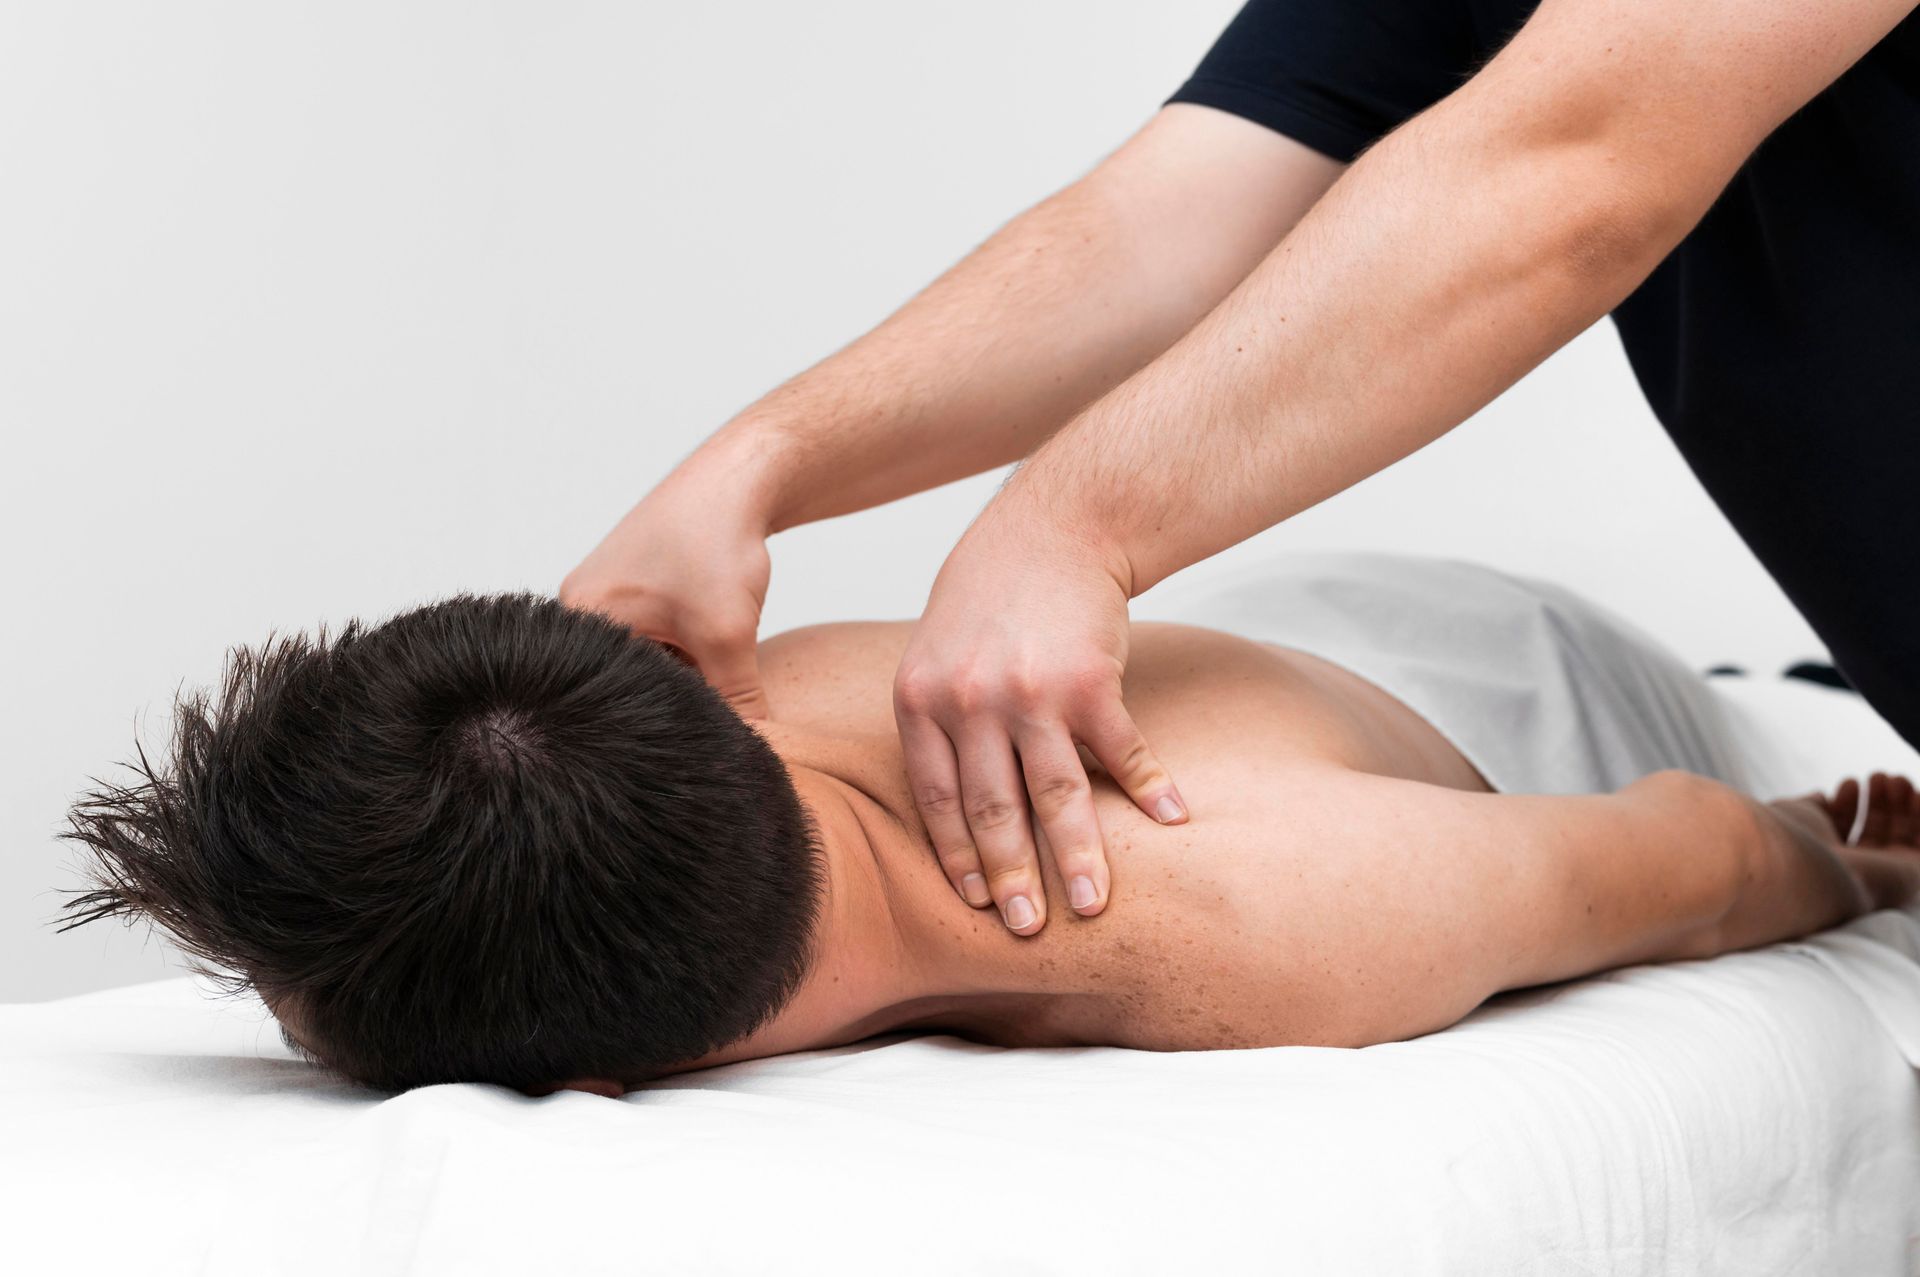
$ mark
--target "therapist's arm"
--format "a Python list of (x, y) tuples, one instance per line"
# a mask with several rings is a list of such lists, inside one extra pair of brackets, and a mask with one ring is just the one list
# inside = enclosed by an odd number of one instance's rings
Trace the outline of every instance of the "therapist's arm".
[(1548, 0), (1521, 31), (1471, 82), (1367, 151), (1248, 278), (1167, 352), (1078, 415), (1020, 468), (945, 563), (895, 680), (898, 717), (916, 794), (943, 861), (962, 869), (979, 862), (1012, 929), (1028, 934), (1045, 924), (1038, 867), (1024, 828), (1030, 799), (1069, 882), (1086, 876), (1097, 906), (1107, 898), (1107, 868), (1076, 740), (1129, 739), (1134, 759), (1152, 756), (1120, 705), (1127, 600), (1172, 573), (1319, 502), (1447, 432), (1627, 296), (1694, 225), (1755, 145), (1914, 8), (1907, 0)]
[(1473, 81), (1367, 153), (1222, 305), (1157, 361), (1073, 421), (1009, 484), (1008, 500), (1045, 508), (1109, 550), (1131, 594), (1333, 494), (1442, 435), (1624, 299), (1684, 237), (1763, 138), (1915, 8), (1904, 0), (1547, 0), (1519, 35)]
[(1343, 166), (1261, 126), (1209, 108), (1178, 103), (1164, 108), (1119, 150), (1082, 179), (1023, 214), (868, 334), (752, 405), (727, 430), (753, 440), (772, 531), (860, 510), (1022, 458), (1080, 409), (1163, 352), (1244, 278), (1337, 178)]
[(874, 505), (1019, 459), (1084, 406), (1159, 354), (1241, 280), (1334, 180), (1343, 166), (1263, 127), (1209, 108), (1180, 104), (1165, 108), (1091, 173), (1019, 216), (872, 331), (743, 410), (647, 495), (562, 583), (563, 601), (608, 613), (634, 630), (682, 647), (743, 714), (765, 715), (753, 643), (770, 570), (764, 540), (778, 530)]

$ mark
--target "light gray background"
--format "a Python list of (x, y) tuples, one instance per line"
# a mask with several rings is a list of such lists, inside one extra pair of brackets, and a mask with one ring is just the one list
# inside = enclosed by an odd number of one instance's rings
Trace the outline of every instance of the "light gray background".
[[(865, 329), (1012, 214), (1074, 177), (1122, 139), (1177, 85), (1236, 7), (1235, 0), (732, 3), (95, 3), (43, 0), (0, 8), (0, 523), (11, 591), (4, 627), (5, 735), (0, 744), (0, 1000), (39, 999), (167, 974), (165, 947), (108, 925), (56, 936), (47, 925), (75, 854), (53, 838), (73, 792), (131, 751), (134, 728), (161, 742), (174, 688), (214, 678), (227, 645), (354, 615), (377, 616), (458, 589), (551, 588), (634, 500), (738, 406)], [(1610, 329), (1601, 325), (1442, 443), (1255, 544), (1419, 549), (1557, 577), (1630, 614), (1699, 663), (1731, 659), (1770, 669), (1819, 647), (1700, 492), (1646, 409)], [(815, 620), (914, 614), (946, 549), (995, 485), (989, 475), (886, 508), (779, 536), (764, 633)]]

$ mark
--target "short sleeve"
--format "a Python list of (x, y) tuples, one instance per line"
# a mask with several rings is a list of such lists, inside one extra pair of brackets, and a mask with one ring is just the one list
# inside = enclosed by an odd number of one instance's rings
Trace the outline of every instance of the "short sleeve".
[(1463, 84), (1494, 49), (1486, 7), (1515, 10), (1509, 31), (1524, 17), (1529, 5), (1476, 5), (1468, 0), (1250, 0), (1219, 38), (1192, 75), (1169, 100), (1214, 107), (1267, 126), (1335, 159), (1348, 162), (1380, 137)]

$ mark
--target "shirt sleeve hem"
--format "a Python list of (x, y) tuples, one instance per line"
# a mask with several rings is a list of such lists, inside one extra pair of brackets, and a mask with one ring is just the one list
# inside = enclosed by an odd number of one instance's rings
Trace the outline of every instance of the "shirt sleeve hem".
[(1226, 111), (1279, 132), (1337, 161), (1349, 163), (1375, 139), (1372, 132), (1347, 121), (1333, 119), (1283, 93), (1238, 82), (1194, 76), (1181, 86), (1166, 102), (1190, 103)]

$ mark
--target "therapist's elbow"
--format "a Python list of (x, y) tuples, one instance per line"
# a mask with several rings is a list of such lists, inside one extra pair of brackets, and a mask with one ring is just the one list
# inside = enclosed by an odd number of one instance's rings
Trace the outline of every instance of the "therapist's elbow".
[(1447, 139), (1440, 144), (1470, 170), (1491, 205), (1519, 218), (1506, 226), (1510, 249), (1532, 266), (1586, 287), (1630, 288), (1654, 269), (1704, 216), (1754, 144), (1751, 122), (1711, 124), (1675, 116), (1670, 95), (1628, 91), (1629, 85), (1578, 72), (1548, 80), (1515, 74), (1513, 66), (1497, 63), (1419, 122)]
[(1573, 280), (1628, 291), (1655, 269), (1706, 214), (1739, 167), (1746, 151), (1727, 140), (1703, 138), (1679, 128), (1665, 129), (1659, 116), (1638, 115), (1567, 124), (1559, 134), (1516, 139), (1513, 160), (1532, 171), (1551, 212), (1549, 232), (1538, 244), (1552, 265)]
[(1518, 192), (1537, 220), (1516, 239), (1535, 267), (1578, 288), (1626, 292), (1647, 276), (1699, 222), (1730, 175), (1673, 146), (1648, 141), (1627, 125), (1601, 125), (1544, 134), (1530, 130), (1496, 139), (1492, 180)]
[(1632, 181), (1610, 188), (1603, 172), (1590, 176), (1584, 189), (1569, 192), (1567, 206), (1541, 251), (1548, 265), (1576, 285), (1615, 291), (1628, 291), (1653, 271), (1690, 230), (1704, 210), (1694, 211), (1690, 203)]

